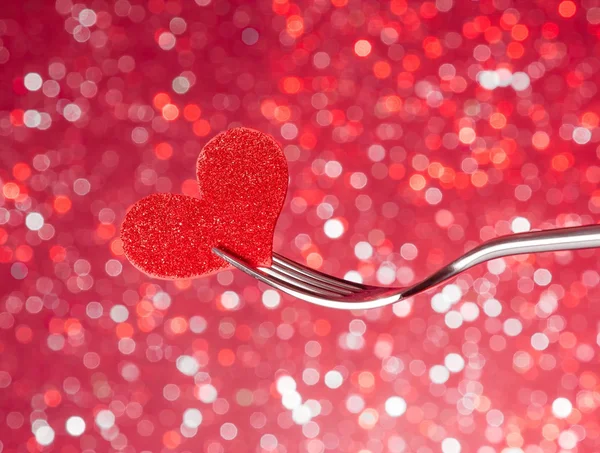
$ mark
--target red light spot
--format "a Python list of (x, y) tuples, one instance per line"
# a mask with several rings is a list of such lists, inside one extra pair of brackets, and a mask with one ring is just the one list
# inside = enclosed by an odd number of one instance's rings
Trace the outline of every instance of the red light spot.
[(552, 166), (556, 171), (563, 172), (572, 166), (573, 162), (573, 156), (568, 153), (562, 153), (564, 154), (559, 154), (553, 157), (552, 162)]
[(558, 25), (554, 23), (548, 22), (543, 25), (542, 30), (542, 36), (547, 39), (553, 39), (557, 37), (559, 33), (560, 29)]
[(157, 144), (155, 148), (155, 154), (159, 160), (167, 160), (171, 157), (173, 153), (173, 149), (171, 145), (165, 142), (164, 142)]
[(296, 77), (287, 77), (285, 78), (284, 78), (282, 83), (283, 91), (290, 94), (294, 94), (299, 92), (302, 86), (302, 83), (300, 79)]
[(283, 15), (287, 14), (290, 8), (290, 3), (286, 0), (273, 0), (272, 7), (272, 9), (276, 14)]
[(181, 190), (185, 195), (192, 196), (198, 196), (199, 192), (198, 185), (197, 181), (194, 179), (187, 179), (182, 183)]
[[(20, 261), (25, 262), (26, 262), (30, 261), (33, 256), (33, 250), (30, 246), (26, 245), (22, 245), (18, 247), (17, 247), (15, 251), (15, 258)], [(2, 236), (0, 233), (0, 241), (1, 243)]]
[(184, 109), (183, 115), (186, 120), (191, 122), (195, 121), (199, 119), (201, 115), (201, 110), (199, 106), (195, 104), (188, 104)]
[(154, 96), (153, 102), (154, 106), (158, 109), (162, 109), (168, 104), (170, 104), (171, 100), (169, 95), (166, 93), (159, 93)]
[(486, 16), (477, 16), (473, 21), (473, 23), (475, 27), (478, 32), (483, 32), (488, 29), (491, 25), (491, 23), (490, 19)]
[(507, 46), (507, 50), (506, 52), (508, 56), (514, 59), (517, 59), (522, 57), (525, 51), (524, 47), (521, 43), (514, 41)]
[(503, 33), (501, 29), (497, 27), (490, 27), (485, 31), (484, 35), (485, 39), (490, 43), (496, 43), (502, 41), (503, 35)]
[(118, 338), (130, 338), (134, 335), (134, 330), (132, 325), (126, 322), (117, 325), (115, 333)]
[(576, 12), (577, 8), (576, 4), (572, 1), (568, 0), (565, 0), (560, 3), (558, 7), (558, 11), (561, 16), (565, 18), (569, 18), (574, 16)]
[(20, 181), (24, 181), (26, 180), (30, 177), (31, 173), (31, 168), (25, 163), (18, 163), (14, 165), (13, 170), (13, 174), (16, 179)]
[(51, 407), (55, 407), (59, 405), (62, 399), (60, 392), (55, 389), (51, 389), (51, 390), (46, 391), (44, 395), (44, 401), (47, 405)]
[(421, 62), (420, 58), (416, 55), (412, 54), (409, 54), (404, 57), (402, 61), (403, 66), (405, 70), (412, 72), (416, 71), (420, 66)]
[(218, 360), (221, 366), (232, 366), (235, 361), (235, 356), (234, 352), (230, 349), (223, 349), (219, 351), (218, 356)]
[(27, 326), (23, 325), (16, 327), (15, 334), (15, 336), (18, 342), (25, 344), (30, 343), (32, 340), (33, 336), (33, 332), (31, 328)]
[(528, 37), (529, 33), (527, 26), (520, 24), (516, 25), (515, 25), (511, 31), (511, 36), (517, 41), (522, 41), (526, 39)]
[(49, 251), (49, 255), (50, 259), (54, 262), (58, 262), (63, 261), (66, 257), (66, 250), (62, 246), (54, 245)]
[(476, 28), (473, 22), (466, 22), (465, 24), (464, 22), (462, 29), (462, 33), (466, 38), (470, 39), (474, 39), (480, 32)]
[(438, 11), (436, 6), (434, 2), (427, 1), (427, 2), (422, 3), (421, 7), (420, 8), (420, 16), (426, 19), (430, 19), (434, 17), (438, 14)]
[(210, 125), (207, 120), (201, 119), (195, 122), (194, 121), (193, 130), (194, 134), (195, 134), (202, 137), (206, 136), (210, 133), (211, 129)]
[(486, 173), (480, 170), (475, 171), (471, 176), (471, 181), (474, 186), (479, 188), (483, 187), (487, 184), (488, 180), (488, 177)]
[(20, 109), (16, 109), (11, 111), (10, 116), (10, 120), (12, 125), (15, 126), (23, 126), (24, 123), (23, 120), (24, 111)]
[(327, 336), (330, 332), (331, 328), (331, 324), (325, 319), (317, 319), (314, 324), (313, 329), (316, 335), (321, 336)]
[(582, 115), (582, 117), (581, 122), (584, 127), (592, 129), (598, 126), (600, 118), (599, 118), (598, 114), (597, 114), (593, 112), (587, 112)]
[(390, 5), (390, 11), (395, 14), (398, 15), (404, 14), (407, 10), (407, 4), (406, 0), (392, 0), (391, 4)]
[(304, 23), (302, 17), (297, 15), (293, 15), (287, 18), (287, 32), (290, 36), (294, 37), (298, 37), (302, 35), (304, 30)]
[(384, 79), (390, 76), (391, 72), (391, 67), (389, 63), (385, 61), (379, 61), (374, 64), (373, 69), (374, 75), (379, 79)]
[(167, 432), (163, 435), (163, 444), (164, 444), (166, 448), (173, 450), (177, 448), (180, 445), (181, 441), (181, 437), (176, 431), (172, 430)]
[(426, 37), (423, 42), (423, 48), (425, 51), (426, 55), (429, 59), (433, 59), (437, 58), (441, 56), (443, 51), (442, 46), (440, 40), (435, 37)]
[(53, 206), (54, 204), (54, 208), (58, 213), (63, 214), (67, 212), (71, 209), (72, 205), (71, 201), (68, 197), (64, 196), (57, 196), (54, 201)]

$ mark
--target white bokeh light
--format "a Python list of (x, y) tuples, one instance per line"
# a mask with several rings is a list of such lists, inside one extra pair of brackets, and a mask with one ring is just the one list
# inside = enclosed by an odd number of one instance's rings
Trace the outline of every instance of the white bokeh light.
[(516, 91), (523, 91), (527, 89), (530, 85), (531, 81), (527, 73), (523, 72), (515, 72), (512, 77), (511, 84), (512, 88)]
[(444, 362), (445, 367), (451, 372), (455, 373), (459, 372), (463, 370), (465, 365), (465, 361), (462, 356), (456, 353), (450, 353), (445, 357)]
[(302, 404), (302, 397), (296, 390), (288, 392), (282, 394), (282, 404), (287, 410), (292, 410)]
[(446, 382), (449, 378), (450, 374), (449, 370), (443, 365), (434, 365), (429, 371), (429, 376), (431, 381), (436, 384), (442, 384)]
[(514, 318), (510, 318), (505, 320), (503, 325), (503, 329), (506, 335), (515, 337), (519, 335), (523, 328), (522, 323), (518, 319)]
[(200, 366), (198, 362), (195, 357), (187, 355), (182, 355), (177, 359), (176, 364), (178, 370), (184, 375), (191, 376), (195, 375), (198, 371)]
[(84, 433), (86, 426), (85, 422), (82, 417), (76, 416), (72, 416), (67, 419), (65, 426), (68, 433), (72, 436), (80, 436)]
[(41, 426), (35, 430), (35, 437), (36, 441), (39, 445), (46, 446), (51, 445), (55, 438), (55, 432), (50, 426), (46, 424)]
[(35, 128), (40, 126), (42, 121), (42, 115), (36, 110), (26, 110), (23, 115), (23, 121), (25, 125), (30, 128)]
[(452, 311), (447, 312), (444, 318), (445, 323), (449, 328), (454, 329), (459, 328), (463, 323), (463, 318), (459, 311), (454, 310), (450, 310)]
[(337, 219), (330, 219), (325, 222), (324, 227), (324, 232), (329, 238), (336, 239), (342, 236), (344, 232), (344, 227), (341, 221)]
[(204, 403), (208, 404), (213, 402), (217, 399), (218, 393), (215, 387), (211, 384), (205, 384), (200, 387), (198, 391), (198, 399)]
[(490, 317), (496, 317), (500, 315), (502, 311), (502, 306), (498, 300), (491, 298), (493, 299), (489, 299), (484, 303), (483, 308), (486, 315)]
[(332, 371), (327, 372), (324, 379), (325, 381), (326, 386), (332, 389), (334, 389), (338, 388), (342, 385), (343, 381), (343, 377), (341, 373), (339, 371), (335, 370), (330, 370)]
[(562, 419), (567, 418), (571, 414), (573, 407), (571, 402), (567, 399), (563, 397), (559, 397), (554, 400), (552, 404), (552, 412), (555, 417)]
[(31, 73), (25, 74), (24, 80), (24, 84), (26, 88), (30, 91), (38, 91), (42, 86), (43, 81), (41, 76), (37, 73)]
[(221, 305), (228, 310), (235, 310), (240, 307), (240, 299), (237, 293), (233, 291), (225, 291), (221, 296)]
[(461, 445), (457, 439), (453, 438), (446, 438), (442, 441), (441, 446), (441, 448), (443, 453), (460, 453), (461, 451)]
[(44, 219), (42, 215), (36, 212), (33, 212), (28, 214), (25, 221), (27, 228), (33, 231), (37, 231), (39, 230), (43, 227), (44, 223)]
[(76, 104), (75, 103), (71, 103), (66, 105), (63, 111), (63, 115), (65, 119), (71, 122), (74, 122), (80, 119), (82, 114), (81, 108)]
[(577, 445), (579, 439), (575, 431), (570, 429), (564, 431), (560, 433), (558, 440), (559, 446), (566, 451), (572, 451)]
[(97, 426), (102, 429), (110, 429), (115, 423), (116, 419), (114, 414), (110, 410), (104, 409), (99, 411), (96, 415), (95, 420)]
[(398, 396), (392, 396), (387, 399), (385, 403), (385, 410), (388, 415), (392, 417), (399, 417), (403, 415), (406, 411), (407, 407), (406, 401), (402, 398)]
[(582, 145), (587, 143), (591, 140), (592, 136), (592, 134), (590, 130), (586, 128), (582, 127), (576, 127), (573, 131), (572, 136), (573, 140), (578, 144)]
[(540, 351), (544, 350), (548, 347), (549, 343), (549, 340), (547, 336), (543, 333), (535, 333), (531, 338), (531, 344), (534, 349)]
[(478, 72), (477, 79), (480, 85), (484, 88), (488, 90), (493, 90), (499, 86), (499, 79), (498, 74), (494, 71), (489, 71), (488, 70), (484, 71)]
[(516, 91), (523, 91), (530, 87), (531, 80), (528, 74), (524, 72), (518, 72), (512, 73), (508, 68), (500, 68), (496, 70), (488, 70), (480, 71), (477, 75), (477, 81), (482, 88), (489, 90), (493, 90), (499, 88), (511, 87)]
[(280, 295), (277, 291), (269, 289), (264, 292), (262, 296), (262, 301), (264, 306), (268, 308), (273, 309), (279, 306), (281, 299)]
[(395, 281), (396, 277), (396, 270), (393, 264), (384, 262), (377, 271), (376, 276), (378, 282), (384, 285), (390, 285)]
[(370, 259), (373, 253), (373, 248), (369, 243), (365, 241), (360, 241), (362, 242), (359, 242), (355, 245), (354, 250), (355, 256), (359, 259), (365, 260)]
[(460, 313), (464, 320), (468, 322), (475, 321), (478, 317), (480, 313), (479, 307), (476, 303), (472, 302), (465, 302), (460, 308)]
[(190, 428), (197, 428), (201, 423), (203, 419), (201, 412), (195, 408), (189, 408), (184, 411), (183, 416), (183, 424)]
[(282, 395), (296, 391), (297, 386), (296, 381), (290, 376), (286, 375), (281, 377), (277, 380), (276, 387), (277, 391)]
[(126, 306), (122, 305), (115, 305), (111, 308), (110, 313), (110, 317), (114, 322), (119, 323), (125, 322), (128, 318), (129, 316), (129, 312)]
[(310, 409), (306, 404), (300, 404), (292, 409), (292, 419), (295, 423), (299, 425), (303, 425), (307, 423), (311, 420), (312, 416)]
[(530, 222), (525, 218), (523, 217), (517, 217), (512, 220), (511, 224), (511, 228), (514, 233), (526, 232), (530, 230), (531, 226)]

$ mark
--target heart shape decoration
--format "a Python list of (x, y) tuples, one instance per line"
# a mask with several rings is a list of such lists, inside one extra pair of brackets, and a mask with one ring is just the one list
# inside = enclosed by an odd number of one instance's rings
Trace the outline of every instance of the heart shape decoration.
[(273, 232), (287, 192), (288, 176), (287, 162), (281, 148), (271, 136), (255, 130), (239, 127), (221, 133), (208, 142), (201, 151), (197, 163), (197, 179), (200, 191), (200, 198), (175, 194), (153, 194), (136, 202), (127, 213), (121, 227), (121, 237), (125, 254), (132, 264), (144, 272), (154, 277), (166, 279), (194, 278), (232, 267), (211, 252), (212, 247), (218, 247), (233, 253), (254, 266), (267, 266), (271, 265)]

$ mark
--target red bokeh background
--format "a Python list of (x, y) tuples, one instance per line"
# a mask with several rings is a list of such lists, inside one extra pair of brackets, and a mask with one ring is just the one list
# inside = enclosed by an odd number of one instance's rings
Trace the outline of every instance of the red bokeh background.
[(409, 285), (482, 241), (516, 231), (597, 223), (600, 211), (599, 112), (598, 108), (600, 5), (597, 1), (512, 0), (361, 1), (93, 0), (77, 3), (67, 0), (7, 0), (0, 9), (0, 452), (198, 452), (525, 453), (592, 452), (600, 448), (599, 404), (600, 255), (595, 250), (519, 256), (482, 265), (439, 288), (386, 309), (336, 313), (276, 293), (239, 272), (228, 271), (203, 279), (173, 282), (150, 279), (124, 259), (118, 229), (129, 205), (156, 191), (198, 195), (194, 167), (200, 148), (218, 132), (240, 125), (270, 133), (283, 147), (289, 164), (291, 185), (275, 234), (276, 251), (334, 275), (374, 284)]

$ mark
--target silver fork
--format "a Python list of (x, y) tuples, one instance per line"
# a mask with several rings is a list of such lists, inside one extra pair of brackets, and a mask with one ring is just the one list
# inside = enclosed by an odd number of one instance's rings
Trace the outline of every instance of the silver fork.
[(409, 287), (382, 287), (360, 284), (337, 278), (309, 268), (273, 252), (271, 267), (252, 267), (228, 251), (212, 248), (213, 252), (235, 267), (263, 282), (290, 295), (305, 301), (326, 307), (347, 310), (376, 308), (386, 306), (428, 290), (437, 285), (476, 265), (493, 259), (512, 255), (580, 249), (600, 247), (600, 225), (588, 225), (584, 226), (546, 230), (513, 234), (490, 240), (471, 250), (423, 280)]

